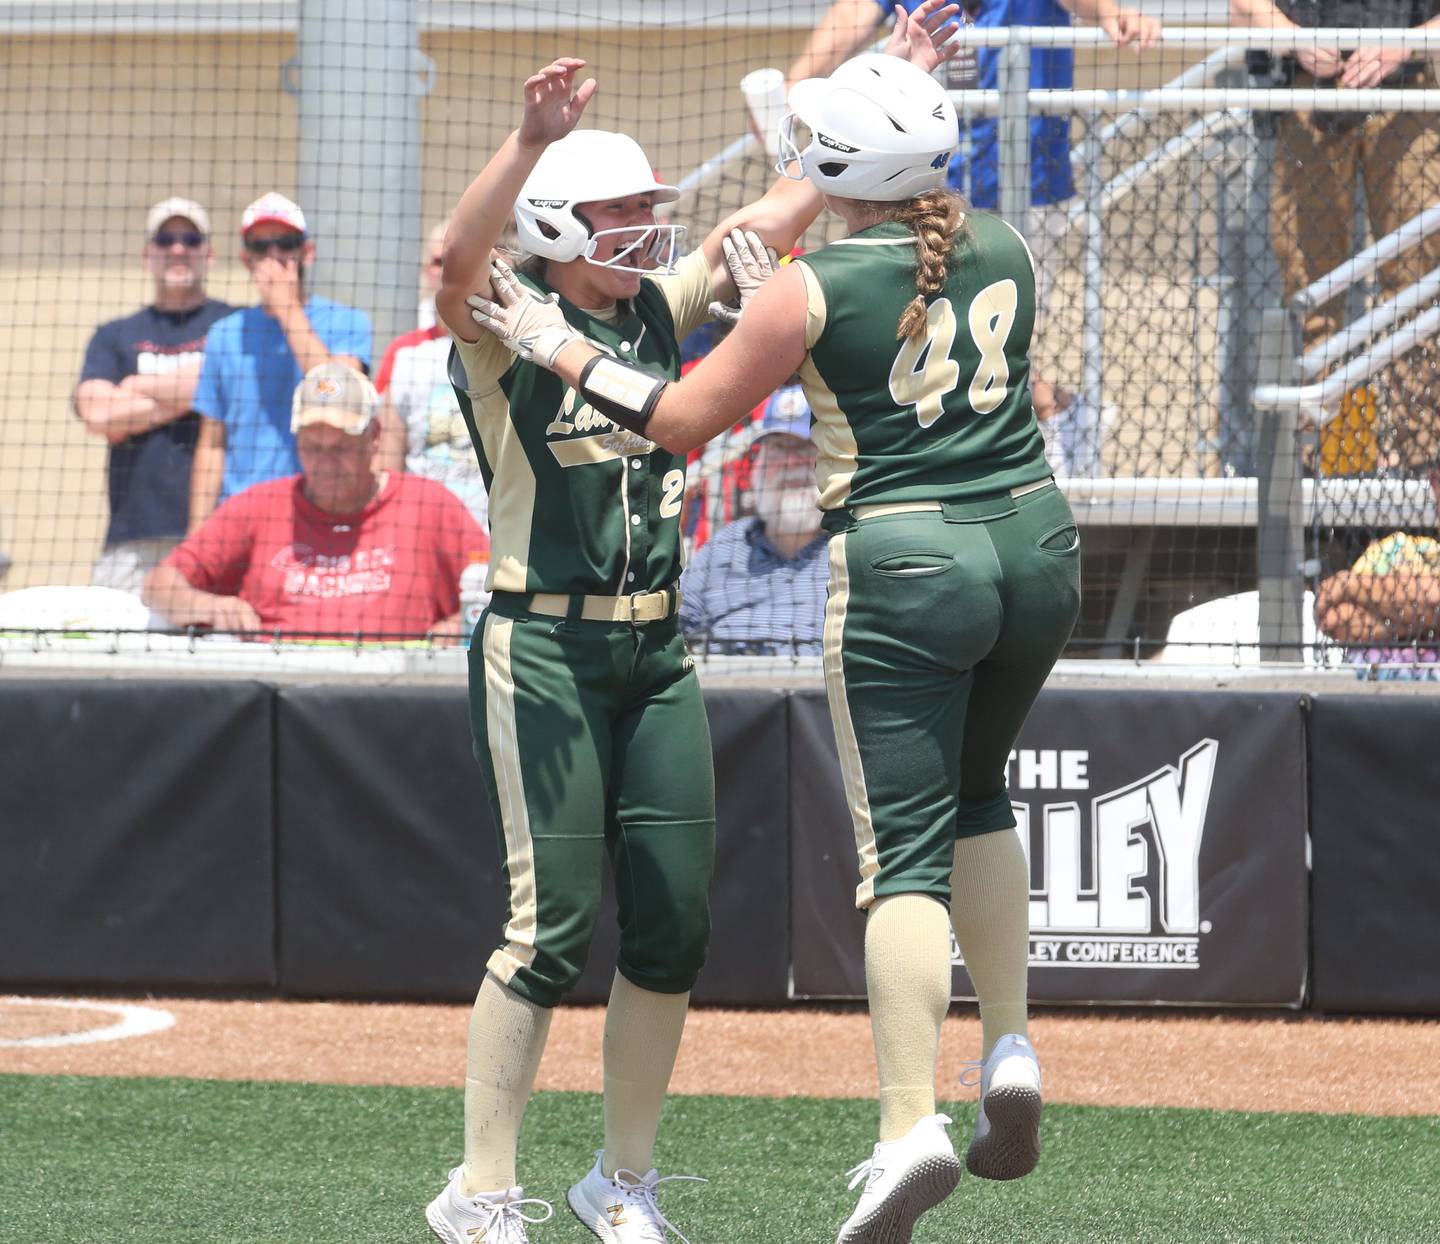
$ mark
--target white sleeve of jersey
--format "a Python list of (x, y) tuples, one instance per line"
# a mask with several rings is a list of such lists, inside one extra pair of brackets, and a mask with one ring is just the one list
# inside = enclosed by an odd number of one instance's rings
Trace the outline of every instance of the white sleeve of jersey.
[(793, 261), (798, 265), (805, 282), (807, 297), (805, 340), (806, 350), (812, 349), (821, 337), (826, 324), (827, 308), (823, 290), (811, 267), (801, 259)]
[(488, 332), (483, 332), (479, 341), (473, 343), (453, 338), (468, 381), (466, 392), (473, 394), (487, 394), (498, 388), (498, 382), (516, 358), (497, 336)]

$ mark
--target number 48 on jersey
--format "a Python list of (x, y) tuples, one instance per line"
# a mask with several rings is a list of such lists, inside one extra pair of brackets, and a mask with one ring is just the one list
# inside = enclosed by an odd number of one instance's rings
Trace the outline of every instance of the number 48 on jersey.
[[(941, 297), (928, 306), (926, 330), (921, 338), (904, 340), (889, 373), (890, 394), (898, 406), (914, 405), (920, 428), (930, 428), (943, 414), (943, 398), (956, 388), (962, 378), (959, 363), (952, 356), (958, 325), (950, 299)], [(1007, 278), (987, 286), (971, 301), (967, 316), (967, 327), (980, 361), (969, 381), (967, 397), (971, 408), (980, 416), (992, 412), (1004, 402), (1008, 392), (1009, 366), (1004, 347), (1017, 315), (1018, 289), (1015, 281)]]

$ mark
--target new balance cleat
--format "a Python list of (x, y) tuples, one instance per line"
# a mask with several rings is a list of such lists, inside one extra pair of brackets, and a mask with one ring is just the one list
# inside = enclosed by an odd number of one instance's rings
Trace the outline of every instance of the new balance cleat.
[(978, 1074), (981, 1092), (977, 1121), (966, 1159), (967, 1169), (977, 1177), (994, 1180), (1012, 1180), (1029, 1174), (1036, 1167), (1040, 1153), (1041, 1073), (1033, 1048), (1025, 1037), (1011, 1034), (1001, 1037), (984, 1063), (971, 1064), (960, 1083), (973, 1085)]
[(671, 1180), (706, 1181), (697, 1177), (682, 1175), (661, 1176), (653, 1169), (643, 1176), (627, 1170), (618, 1170), (613, 1178), (604, 1177), (601, 1164), (602, 1150), (589, 1173), (567, 1191), (567, 1201), (580, 1222), (607, 1244), (666, 1244), (669, 1230), (684, 1244), (690, 1242), (666, 1217), (658, 1205), (657, 1192), (660, 1184)]
[(945, 1128), (951, 1121), (945, 1114), (922, 1117), (903, 1138), (876, 1144), (871, 1157), (848, 1172), (852, 1189), (864, 1182), (860, 1200), (850, 1218), (840, 1228), (836, 1244), (909, 1244), (917, 1219), (951, 1194), (959, 1180), (962, 1167)]
[(470, 1196), (464, 1193), (461, 1185), (462, 1167), (452, 1171), (446, 1187), (427, 1207), (426, 1218), (432, 1233), (445, 1244), (529, 1244), (526, 1225), (544, 1222), (553, 1215), (553, 1207), (544, 1200), (523, 1198), (523, 1190), (518, 1187)]

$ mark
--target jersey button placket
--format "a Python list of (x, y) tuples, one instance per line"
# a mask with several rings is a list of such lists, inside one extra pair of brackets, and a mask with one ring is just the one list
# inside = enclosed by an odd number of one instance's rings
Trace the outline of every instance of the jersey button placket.
[(638, 460), (627, 460), (627, 491), (630, 514), (630, 571), (638, 577), (634, 581), (627, 576), (626, 590), (630, 592), (648, 590), (650, 546), (650, 474), (643, 463), (637, 470), (633, 463)]

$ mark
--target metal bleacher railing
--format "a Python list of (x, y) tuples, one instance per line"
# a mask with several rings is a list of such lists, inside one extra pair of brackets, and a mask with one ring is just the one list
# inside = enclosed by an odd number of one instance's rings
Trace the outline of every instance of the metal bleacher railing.
[[(998, 90), (953, 92), (963, 113), (999, 116), (1000, 213), (1019, 223), (1029, 216), (1029, 114), (1059, 114), (1087, 120), (1085, 136), (1072, 153), (1081, 193), (1069, 213), (1069, 227), (1083, 231), (1083, 397), (1097, 408), (1105, 404), (1107, 216), (1143, 181), (1160, 178), (1217, 143), (1239, 171), (1240, 194), (1236, 212), (1216, 196), (1219, 313), (1214, 344), (1225, 373), (1219, 396), (1223, 467), (1221, 478), (1071, 478), (1067, 489), (1082, 525), (1124, 525), (1135, 530), (1104, 632), (1111, 644), (1126, 635), (1157, 527), (1254, 527), (1260, 628), (1253, 639), (1268, 660), (1299, 659), (1304, 593), (1319, 575), (1320, 559), (1304, 542), (1324, 528), (1435, 528), (1438, 516), (1424, 480), (1329, 476), (1306, 468), (1299, 438), (1334, 421), (1343, 397), (1440, 331), (1440, 268), (1355, 317), (1344, 331), (1300, 354), (1288, 342), (1296, 336), (1287, 319), (1351, 290), (1381, 266), (1440, 230), (1440, 204), (1429, 208), (1281, 305), (1264, 279), (1269, 147), (1246, 123), (1252, 112), (1440, 112), (1440, 90), (1420, 88), (1337, 91), (1332, 87), (1228, 86), (1251, 49), (1279, 54), (1299, 48), (1378, 46), (1440, 54), (1440, 30), (1328, 29), (1293, 31), (1167, 27), (1165, 45), (1215, 49), (1203, 60), (1158, 90), (1029, 90), (1029, 48), (1097, 43), (1105, 37), (1097, 30), (1016, 28), (964, 31), (957, 39), (1001, 48)], [(1140, 127), (1143, 116), (1204, 113), (1118, 171), (1104, 172), (1107, 147)], [(1102, 128), (1102, 114), (1124, 114)], [(1296, 426), (1302, 414), (1311, 426), (1306, 434)]]
[[(1039, 115), (1070, 117), (1082, 131), (1070, 154), (1077, 186), (1058, 239), (1074, 295), (1065, 348), (1078, 356), (1078, 398), (1092, 410), (1108, 409), (1116, 371), (1143, 384), (1147, 366), (1131, 330), (1111, 328), (1133, 250), (1122, 247), (1127, 232), (1157, 235), (1156, 188), (1172, 178), (1189, 191), (1191, 221), (1209, 217), (1211, 236), (1197, 240), (1188, 254), (1191, 306), (1213, 298), (1210, 324), (1196, 327), (1190, 370), (1191, 402), (1177, 434), (1156, 445), (1154, 409), (1137, 417), (1125, 400), (1105, 453), (1065, 482), (1067, 493), (1092, 546), (1113, 535), (1112, 582), (1100, 585), (1103, 612), (1091, 618), (1096, 655), (1121, 655), (1136, 640), (1153, 652), (1178, 606), (1259, 588), (1259, 625), (1256, 633), (1223, 637), (1275, 661), (1299, 661), (1304, 602), (1324, 570), (1326, 545), (1345, 545), (1334, 533), (1373, 534), (1398, 529), (1433, 531), (1440, 520), (1427, 482), (1394, 474), (1323, 471), (1318, 454), (1303, 452), (1339, 414), (1341, 399), (1440, 330), (1440, 269), (1385, 300), (1361, 287), (1380, 267), (1440, 231), (1440, 204), (1378, 239), (1285, 304), (1270, 251), (1268, 206), (1273, 137), (1251, 123), (1255, 114), (1440, 112), (1440, 90), (1253, 85), (1245, 64), (1249, 52), (1283, 53), (1308, 46), (1380, 46), (1440, 55), (1440, 32), (1423, 30), (1165, 28), (1165, 48), (1208, 49), (1208, 55), (1156, 89), (1031, 89), (1030, 48), (1105, 44), (1103, 31), (1083, 28), (965, 28), (955, 41), (1000, 49), (997, 89), (951, 91), (965, 130), (974, 117), (998, 117), (999, 211), (1032, 236), (1040, 225), (1031, 209), (1030, 119)], [(1301, 352), (1294, 322), (1308, 308), (1348, 293), (1357, 313), (1344, 331)], [(695, 169), (681, 185), (693, 191), (760, 146), (747, 134)], [(699, 473), (702, 478), (744, 453), (744, 436), (714, 449)], [(1217, 561), (1231, 562), (1209, 585), (1186, 575), (1184, 562)], [(1168, 577), (1178, 588), (1143, 616), (1148, 579)]]

